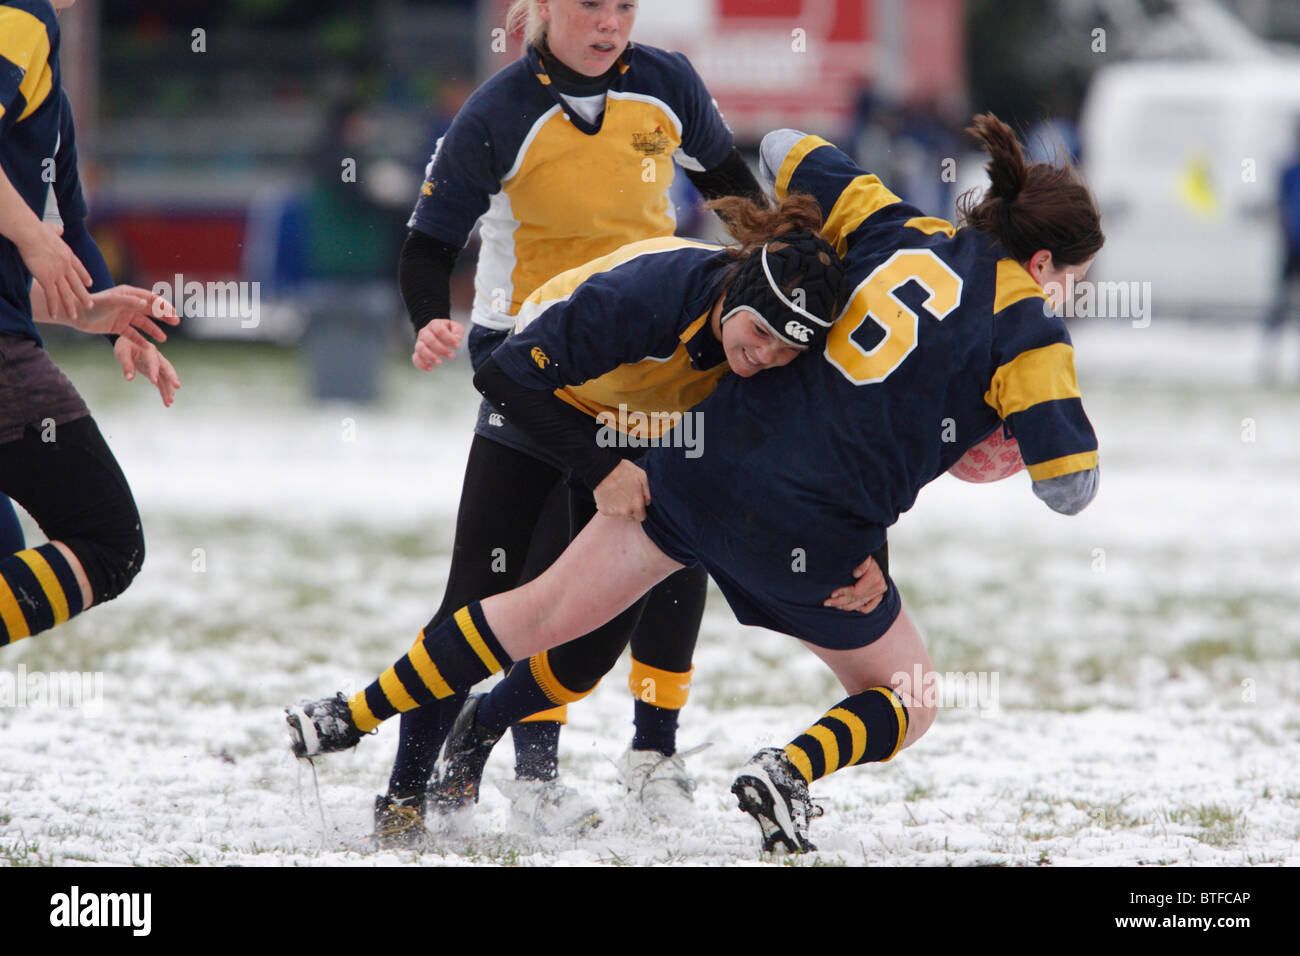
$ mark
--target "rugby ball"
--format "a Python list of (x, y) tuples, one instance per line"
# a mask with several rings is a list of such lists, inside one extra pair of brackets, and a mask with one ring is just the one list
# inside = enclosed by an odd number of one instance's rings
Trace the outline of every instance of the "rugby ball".
[(999, 426), (985, 439), (968, 450), (949, 470), (950, 474), (966, 482), (981, 483), (1002, 480), (1023, 469), (1024, 465), (1016, 439), (1008, 434), (1003, 426)]

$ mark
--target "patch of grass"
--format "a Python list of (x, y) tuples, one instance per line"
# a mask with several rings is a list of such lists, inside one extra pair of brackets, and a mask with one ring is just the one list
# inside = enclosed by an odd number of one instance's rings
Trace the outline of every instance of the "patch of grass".
[(1074, 664), (1072, 669), (1076, 677), (1083, 683), (1092, 685), (1099, 684), (1116, 674), (1120, 665), (1112, 659), (1104, 658), (1096, 654), (1090, 654)]
[(1140, 826), (1147, 822), (1144, 818), (1133, 815), (1122, 807), (1130, 795), (1126, 795), (1118, 801), (1096, 804), (1083, 800), (1073, 799), (1068, 802), (1073, 806), (1089, 815), (1091, 825), (1107, 829), (1122, 829)]
[(0, 841), (0, 861), (9, 866), (53, 866), (53, 859), (52, 854), (42, 851), (40, 843), (35, 842), (29, 842), (21, 833), (9, 841)]
[(1167, 655), (1167, 659), (1171, 666), (1181, 663), (1191, 666), (1203, 671), (1208, 670), (1216, 660), (1226, 657), (1252, 661), (1259, 660), (1259, 653), (1252, 640), (1234, 640), (1213, 639), (1195, 641), (1174, 650)]
[(912, 784), (904, 794), (903, 798), (904, 802), (913, 802), (931, 797), (934, 793), (934, 786), (919, 784)]
[(847, 862), (841, 857), (827, 858), (820, 854), (790, 854), (765, 854), (765, 857), (769, 857), (783, 866), (792, 867), (848, 867)]
[(1168, 810), (1165, 817), (1170, 823), (1196, 827), (1201, 831), (1192, 834), (1199, 842), (1218, 847), (1226, 847), (1238, 842), (1244, 837), (1247, 828), (1243, 811), (1235, 811), (1224, 805), (1212, 803), (1197, 805), (1189, 805)]

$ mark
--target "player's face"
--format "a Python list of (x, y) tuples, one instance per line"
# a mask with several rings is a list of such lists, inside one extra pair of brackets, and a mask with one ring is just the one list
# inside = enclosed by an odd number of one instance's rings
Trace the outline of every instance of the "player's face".
[(74, 5), (75, 0), (52, 0), (52, 5), (56, 13), (57, 13), (69, 8)]
[(785, 365), (806, 350), (792, 347), (778, 339), (752, 311), (743, 309), (721, 326), (721, 341), (731, 370), (740, 377), (749, 377), (761, 371)]
[(547, 42), (552, 52), (568, 67), (583, 75), (594, 77), (605, 73), (626, 49), (636, 13), (636, 2), (632, 0), (539, 0), (540, 15), (547, 25)]

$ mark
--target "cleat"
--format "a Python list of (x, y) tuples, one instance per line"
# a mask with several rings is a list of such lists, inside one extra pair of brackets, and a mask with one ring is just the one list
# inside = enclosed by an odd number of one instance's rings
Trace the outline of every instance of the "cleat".
[(794, 853), (813, 852), (817, 849), (807, 838), (809, 820), (822, 814), (821, 808), (812, 804), (806, 783), (782, 750), (775, 748), (763, 748), (741, 770), (730, 790), (738, 799), (740, 809), (754, 818), (760, 825), (764, 852), (774, 852), (779, 849)]
[(438, 765), (437, 779), (429, 788), (429, 797), (435, 809), (441, 813), (453, 812), (478, 801), (483, 771), (493, 746), (500, 739), (500, 735), (489, 735), (477, 726), (476, 717), (479, 701), (486, 695), (476, 694), (468, 697), (446, 738)]
[(341, 692), (334, 697), (310, 701), (304, 700), (285, 709), (287, 723), (289, 727), (291, 746), (295, 757), (308, 758), (327, 753), (343, 751), (354, 747), (364, 735), (355, 725), (347, 700)]
[(374, 812), (374, 842), (381, 849), (409, 849), (418, 851), (427, 849), (431, 841), (431, 837), (424, 824), (424, 805), (425, 797), (422, 793), (407, 797), (396, 797), (387, 794), (376, 797)]
[(698, 747), (669, 756), (657, 750), (626, 750), (616, 764), (618, 775), (633, 800), (639, 803), (647, 815), (656, 822), (680, 824), (695, 813), (693, 795), (697, 784), (686, 771), (683, 758), (703, 748)]
[(510, 779), (498, 782), (497, 787), (510, 802), (514, 816), (540, 835), (582, 837), (601, 824), (601, 817), (596, 807), (572, 788), (562, 784), (558, 780)]

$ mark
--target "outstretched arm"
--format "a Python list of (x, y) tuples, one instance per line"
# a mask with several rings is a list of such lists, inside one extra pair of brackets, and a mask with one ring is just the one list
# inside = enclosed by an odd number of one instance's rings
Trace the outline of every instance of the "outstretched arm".
[(33, 281), (30, 295), (34, 322), (62, 325), (90, 334), (123, 336), (140, 346), (150, 345), (143, 332), (160, 342), (166, 341), (166, 334), (157, 321), (175, 326), (179, 323), (179, 317), (166, 299), (148, 290), (131, 286), (115, 286), (90, 295), (94, 309), (78, 309), (72, 315), (53, 315), (49, 309), (47, 297), (40, 283)]

